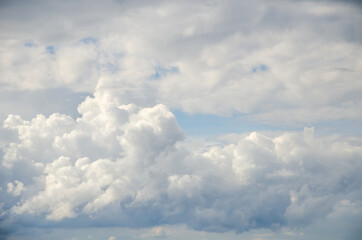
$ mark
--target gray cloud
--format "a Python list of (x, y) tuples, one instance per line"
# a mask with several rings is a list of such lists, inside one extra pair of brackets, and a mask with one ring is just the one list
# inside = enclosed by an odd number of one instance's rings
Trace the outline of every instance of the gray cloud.
[[(284, 124), (292, 125), (298, 122), (305, 124), (338, 119), (360, 120), (361, 88), (358, 80), (361, 73), (361, 67), (357, 57), (360, 48), (362, 32), (358, 24), (362, 19), (361, 11), (352, 5), (338, 2), (283, 1), (279, 4), (266, 1), (254, 2), (227, 1), (223, 3), (199, 2), (156, 2), (152, 4), (107, 1), (103, 3), (93, 1), (87, 5), (87, 11), (79, 11), (86, 3), (81, 1), (64, 4), (43, 1), (39, 2), (47, 11), (39, 11), (38, 5), (16, 4), (3, 8), (2, 32), (7, 34), (0, 39), (4, 48), (0, 72), (4, 89), (14, 90), (56, 88), (67, 88), (77, 92), (108, 91), (125, 104), (132, 103), (144, 106), (150, 106), (159, 103), (191, 113), (208, 113), (227, 116), (235, 112), (249, 115), (256, 121), (269, 122), (283, 114)], [(160, 69), (178, 69), (171, 74), (159, 74)], [(15, 18), (19, 15), (27, 19)], [(27, 13), (18, 14), (19, 10)], [(43, 28), (37, 27), (44, 24)]]
[(48, 89), (29, 91), (31, 90), (11, 91), (1, 91), (0, 96), (0, 108), (3, 110), (0, 114), (0, 118), (2, 121), (6, 119), (9, 114), (21, 115), (23, 118), (28, 120), (34, 117), (38, 114), (42, 114), (48, 116), (56, 112), (62, 113), (77, 118), (79, 115), (77, 111), (77, 106), (91, 93), (83, 92), (74, 92), (68, 89), (62, 88), (57, 88), (53, 89)]

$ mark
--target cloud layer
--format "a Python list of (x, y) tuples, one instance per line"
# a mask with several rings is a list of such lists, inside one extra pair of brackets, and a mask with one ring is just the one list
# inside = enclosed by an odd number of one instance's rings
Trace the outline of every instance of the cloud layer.
[[(4, 89), (36, 89), (66, 87), (76, 91), (110, 90), (126, 104), (133, 103), (150, 106), (160, 103), (192, 113), (208, 113), (220, 115), (229, 115), (235, 112), (245, 114), (251, 119), (270, 124), (303, 125), (320, 121), (361, 119), (361, 84), (359, 80), (362, 67), (360, 59), (362, 31), (358, 24), (362, 19), (360, 8), (350, 3), (330, 2), (282, 1), (277, 2), (261, 1), (254, 3), (239, 1), (227, 1), (220, 3), (206, 1), (158, 2), (142, 5), (109, 1), (102, 3), (95, 1), (84, 11), (74, 14), (73, 7), (83, 7), (84, 1), (78, 1), (66, 6), (53, 2), (43, 3), (48, 12), (40, 14), (26, 2), (24, 8), (16, 4), (10, 4), (2, 9), (4, 16), (2, 28), (8, 32), (21, 31), (22, 37), (14, 34), (2, 37), (1, 79)], [(30, 8), (23, 18), (32, 20), (23, 25), (23, 21), (14, 21), (8, 16), (25, 8)], [(45, 17), (47, 20), (42, 31), (36, 28)], [(102, 8), (107, 14), (99, 16), (98, 8)]]

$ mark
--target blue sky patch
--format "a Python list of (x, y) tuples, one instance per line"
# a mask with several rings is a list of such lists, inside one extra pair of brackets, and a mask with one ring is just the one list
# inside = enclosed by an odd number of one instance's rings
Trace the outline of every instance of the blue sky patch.
[(54, 55), (55, 54), (55, 50), (54, 46), (48, 46), (46, 47), (46, 51), (49, 55), (50, 54)]
[(100, 65), (100, 69), (102, 69), (104, 71), (108, 72), (115, 73), (119, 72), (120, 69), (118, 65), (116, 64), (110, 63), (106, 63), (108, 64), (102, 64)]
[(28, 48), (36, 47), (37, 45), (31, 42), (27, 42), (23, 44), (25, 45), (24, 46)]
[(153, 79), (159, 79), (169, 74), (174, 74), (179, 73), (179, 69), (176, 67), (170, 67), (166, 68), (161, 66), (157, 66), (155, 69), (155, 73), (150, 77)]
[(290, 128), (283, 128), (276, 126), (272, 126), (251, 121), (243, 118), (243, 116), (239, 114), (235, 114), (231, 117), (227, 117), (219, 116), (211, 114), (189, 114), (177, 109), (173, 109), (172, 112), (175, 116), (179, 125), (189, 137), (209, 137), (221, 135), (225, 134), (238, 133), (250, 132), (255, 131), (273, 131), (289, 129)]
[(97, 41), (97, 39), (92, 37), (86, 37), (88, 38), (84, 38), (80, 40), (83, 44), (95, 44)]
[(259, 72), (264, 72), (268, 70), (268, 67), (266, 65), (262, 64), (261, 64), (257, 66), (254, 66), (252, 69), (253, 74), (254, 73)]

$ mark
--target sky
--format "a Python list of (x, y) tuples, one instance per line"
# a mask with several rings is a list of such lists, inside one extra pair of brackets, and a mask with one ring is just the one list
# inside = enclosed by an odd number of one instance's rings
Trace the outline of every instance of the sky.
[(357, 240), (362, 238), (362, 21), (361, 1), (315, 0), (260, 0), (254, 1), (232, 0), (218, 1), (210, 0), (190, 1), (102, 0), (48, 1), (2, 0), (0, 7), (0, 240), (73, 240), (192, 239), (301, 240)]

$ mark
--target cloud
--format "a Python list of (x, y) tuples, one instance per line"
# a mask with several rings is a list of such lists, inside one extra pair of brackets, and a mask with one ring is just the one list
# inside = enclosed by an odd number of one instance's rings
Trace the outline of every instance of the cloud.
[(7, 192), (12, 194), (14, 196), (19, 196), (21, 193), (22, 192), (26, 190), (23, 183), (17, 180), (15, 180), (14, 183), (11, 182), (7, 184)]
[(47, 46), (41, 43), (35, 44), (24, 43), (19, 40), (6, 41), (2, 40), (2, 46), (6, 49), (0, 60), (1, 64), (0, 73), (3, 78), (1, 84), (4, 90), (36, 90), (40, 89), (72, 86), (71, 89), (77, 91), (93, 91), (98, 80), (99, 74), (97, 70), (98, 66), (97, 57), (97, 53), (93, 44), (87, 44), (80, 42), (63, 46)]
[[(358, 80), (361, 73), (361, 64), (355, 53), (359, 52), (362, 33), (356, 24), (362, 19), (360, 11), (352, 4), (342, 4), (337, 1), (312, 2), (308, 1), (284, 1), (280, 4), (263, 1), (256, 3), (231, 1), (215, 4), (204, 1), (196, 3), (187, 1), (170, 3), (161, 2), (140, 5), (127, 2), (117, 3), (110, 1), (101, 4), (97, 1), (92, 2), (85, 11), (74, 13), (74, 9), (83, 7), (84, 1), (75, 1), (68, 5), (52, 2), (42, 3), (48, 11), (41, 14), (32, 6), (11, 5), (3, 9), (5, 23), (2, 28), (13, 35), (12, 40), (2, 38), (1, 43), (4, 47), (0, 72), (4, 89), (18, 90), (63, 87), (76, 91), (107, 91), (117, 97), (124, 104), (134, 103), (141, 106), (151, 106), (159, 103), (191, 113), (208, 113), (225, 116), (237, 112), (247, 115), (254, 120), (278, 125), (281, 113), (283, 124), (300, 126), (321, 121), (346, 119), (356, 121), (360, 120), (361, 88)], [(24, 29), (23, 21), (12, 21), (8, 14), (24, 11), (25, 6), (30, 7), (23, 18), (33, 20), (26, 23), (33, 30), (41, 18), (48, 17), (44, 31), (37, 29), (30, 33)], [(8, 26), (25, 34), (19, 37)], [(98, 8), (104, 9), (105, 13), (100, 16)], [(52, 53), (47, 52), (46, 48), (52, 48)]]
[[(324, 136), (307, 127), (302, 131), (262, 132), (238, 133), (213, 139), (198, 141), (187, 138), (170, 109), (176, 109), (189, 113), (204, 113), (222, 116), (241, 116), (245, 119), (276, 126), (319, 126), (324, 122), (341, 120), (359, 124), (361, 117), (361, 62), (358, 57), (361, 47), (362, 32), (358, 24), (362, 17), (360, 9), (355, 3), (343, 4), (338, 1), (263, 1), (253, 2), (229, 0), (219, 3), (207, 1), (151, 2), (110, 1), (74, 1), (67, 3), (48, 1), (1, 3), (0, 70), (1, 101), (3, 125), (0, 130), (1, 165), (0, 170), (0, 234), (4, 236), (18, 227), (65, 227), (116, 226), (136, 228), (151, 227), (150, 237), (167, 237), (169, 233), (163, 226), (181, 224), (198, 231), (217, 232), (233, 231), (239, 233), (254, 229), (281, 229), (308, 228), (325, 220), (338, 226), (349, 213), (354, 213), (349, 222), (360, 219), (361, 197), (361, 136), (354, 132), (354, 137), (334, 135)], [(349, 225), (354, 238), (359, 226)], [(78, 10), (87, 6), (87, 11)]]
[(168, 228), (159, 226), (151, 229), (147, 232), (141, 235), (141, 238), (149, 239), (150, 238), (165, 238), (170, 237), (171, 232), (170, 231)]
[(65, 88), (52, 88), (52, 89), (13, 91), (8, 91), (4, 90), (0, 92), (0, 107), (2, 110), (0, 117), (1, 121), (5, 120), (9, 114), (21, 115), (23, 118), (28, 120), (32, 118), (37, 114), (41, 114), (48, 116), (55, 112), (59, 112), (73, 117), (74, 118), (78, 117), (77, 106), (79, 104), (90, 94), (86, 92), (74, 92)]
[(100, 222), (127, 227), (143, 227), (161, 224), (185, 224), (196, 230), (223, 232), (232, 230), (238, 232), (259, 228), (277, 229), (283, 226), (305, 226), (334, 213), (342, 202), (352, 202), (356, 208), (360, 207), (360, 177), (362, 149), (358, 144), (348, 138), (315, 136), (313, 128), (305, 128), (303, 132), (287, 132), (275, 135), (254, 132), (220, 140), (220, 144), (194, 145), (193, 141), (184, 141), (185, 137), (172, 113), (163, 105), (144, 108), (133, 105), (119, 105), (108, 94), (89, 97), (78, 107), (81, 117), (74, 120), (69, 116), (57, 114), (46, 117), (39, 115), (28, 122), (11, 114), (5, 122), (5, 127), (17, 132), (17, 140), (8, 143), (4, 149), (3, 166), (11, 172), (7, 192), (17, 198), (8, 197), (12, 203), (8, 208), (11, 214), (20, 218), (27, 215), (45, 218), (54, 223), (79, 218), (85, 223)]

